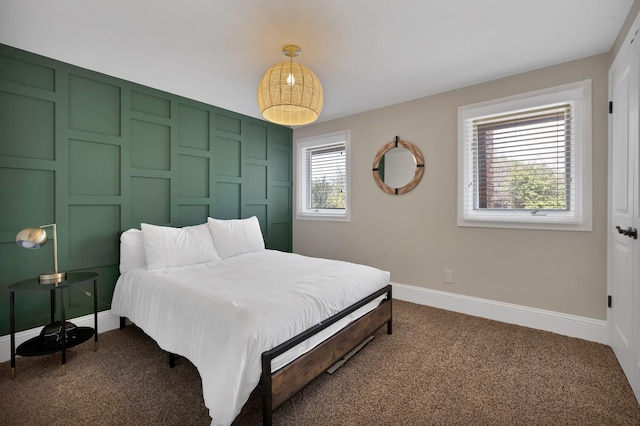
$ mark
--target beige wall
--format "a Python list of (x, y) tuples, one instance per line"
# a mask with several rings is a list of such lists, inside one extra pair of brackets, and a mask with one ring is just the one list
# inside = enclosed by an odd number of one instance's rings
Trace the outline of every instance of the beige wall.
[[(293, 251), (306, 255), (332, 258), (368, 264), (390, 271), (392, 282), (405, 284), (604, 320), (606, 316), (606, 251), (608, 82), (609, 53), (591, 57), (351, 116), (294, 130), (294, 140), (346, 129), (351, 129), (351, 185), (352, 209), (351, 222), (293, 221)], [(457, 177), (457, 110), (458, 106), (550, 87), (592, 78), (593, 170), (593, 232), (570, 232), (458, 227), (456, 223)], [(371, 171), (374, 156), (380, 147), (397, 136), (417, 145), (425, 157), (426, 168), (423, 180), (412, 192), (398, 196), (386, 195), (375, 184)], [(444, 284), (444, 269), (455, 270), (455, 284)]]

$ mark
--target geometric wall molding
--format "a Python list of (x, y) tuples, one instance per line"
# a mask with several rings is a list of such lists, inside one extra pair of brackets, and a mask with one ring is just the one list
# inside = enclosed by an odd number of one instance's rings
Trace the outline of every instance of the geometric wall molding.
[[(208, 216), (224, 219), (258, 216), (267, 248), (291, 251), (292, 129), (236, 113), (179, 96), (74, 66), (0, 44), (0, 180), (5, 183), (0, 188), (0, 336), (8, 334), (8, 285), (52, 269), (52, 245), (48, 244), (39, 250), (21, 250), (15, 243), (15, 235), (20, 229), (56, 222), (60, 270), (83, 270), (99, 272), (99, 311), (109, 310), (114, 285), (118, 275), (119, 247), (117, 236), (119, 231), (140, 226), (141, 222), (172, 226), (182, 226), (204, 223)], [(18, 329), (27, 329), (48, 323), (48, 297), (23, 299), (16, 302)], [(90, 298), (82, 291), (68, 297), (68, 315), (81, 316), (91, 312)]]

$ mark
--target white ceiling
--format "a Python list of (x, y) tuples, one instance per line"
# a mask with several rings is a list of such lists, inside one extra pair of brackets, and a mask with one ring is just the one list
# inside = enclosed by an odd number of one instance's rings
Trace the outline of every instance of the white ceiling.
[(257, 84), (263, 73), (273, 64), (287, 60), (281, 51), (285, 44), (294, 43), (302, 46), (302, 54), (295, 60), (311, 68), (322, 81), (325, 97), (320, 122), (554, 64), (609, 51), (634, 0), (259, 0), (0, 0), (0, 42), (59, 60), (251, 116), (260, 118), (256, 100)]

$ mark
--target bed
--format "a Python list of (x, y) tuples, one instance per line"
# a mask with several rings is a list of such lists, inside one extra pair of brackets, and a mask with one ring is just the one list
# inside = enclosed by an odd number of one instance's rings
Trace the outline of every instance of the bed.
[(311, 381), (358, 348), (377, 330), (386, 325), (388, 334), (392, 333), (392, 297), (388, 272), (360, 264), (309, 257), (265, 249), (257, 217), (245, 219), (223, 220), (209, 218), (206, 224), (181, 228), (163, 227), (143, 223), (140, 230), (131, 229), (121, 234), (120, 276), (117, 281), (112, 302), (112, 312), (131, 321), (156, 341), (163, 350), (186, 358), (196, 366), (202, 379), (203, 396), (214, 426), (231, 424), (254, 389), (261, 383), (263, 406), (263, 424), (270, 424), (273, 411)]

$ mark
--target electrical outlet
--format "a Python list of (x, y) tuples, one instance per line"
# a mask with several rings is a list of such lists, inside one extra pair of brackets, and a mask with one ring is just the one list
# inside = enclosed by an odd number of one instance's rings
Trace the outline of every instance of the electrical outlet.
[(445, 271), (444, 282), (448, 284), (453, 284), (454, 282), (454, 271), (452, 270), (446, 269)]

